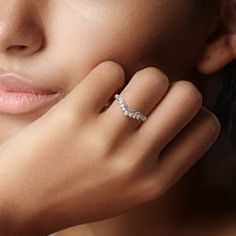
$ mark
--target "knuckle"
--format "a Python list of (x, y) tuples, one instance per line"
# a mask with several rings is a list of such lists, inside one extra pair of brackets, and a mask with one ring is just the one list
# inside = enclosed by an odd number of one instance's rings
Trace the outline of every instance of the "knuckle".
[(99, 73), (101, 73), (104, 78), (109, 78), (110, 80), (111, 76), (112, 74), (113, 76), (117, 81), (116, 82), (120, 84), (122, 86), (125, 82), (125, 72), (121, 65), (118, 64), (118, 63), (111, 61), (104, 61), (106, 62), (102, 62), (99, 66)]
[(194, 84), (189, 81), (184, 81), (184, 80), (182, 81), (178, 81), (174, 83), (173, 84), (176, 90), (177, 96), (178, 97), (184, 101), (185, 101), (191, 104), (191, 105), (200, 109), (201, 105), (202, 105), (203, 99), (202, 95)]
[(162, 72), (158, 69), (154, 67), (148, 67), (144, 69), (137, 72), (135, 72), (137, 73), (133, 76), (138, 79), (143, 78), (145, 78), (145, 80), (150, 80), (150, 82), (156, 84), (158, 86), (162, 86), (163, 88), (167, 88), (169, 84), (169, 80), (167, 76)]

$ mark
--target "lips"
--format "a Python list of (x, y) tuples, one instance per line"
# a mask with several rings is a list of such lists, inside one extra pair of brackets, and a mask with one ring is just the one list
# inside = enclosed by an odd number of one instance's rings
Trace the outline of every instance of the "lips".
[(0, 73), (0, 112), (11, 114), (20, 114), (32, 112), (41, 108), (48, 106), (54, 102), (59, 96), (59, 92), (36, 84), (36, 82), (29, 79), (26, 79), (14, 73)]

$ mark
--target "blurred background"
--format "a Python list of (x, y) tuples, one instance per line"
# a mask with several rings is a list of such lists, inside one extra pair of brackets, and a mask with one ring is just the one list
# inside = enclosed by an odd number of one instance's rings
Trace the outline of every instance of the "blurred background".
[(220, 209), (228, 211), (236, 209), (236, 60), (226, 67), (217, 75), (221, 84), (219, 89), (214, 89), (214, 87), (209, 87), (207, 93), (214, 97), (214, 101), (211, 104), (210, 110), (214, 112), (218, 118), (221, 124), (221, 133), (216, 142), (206, 154), (206, 156), (197, 164), (197, 176), (195, 186), (199, 190), (198, 201), (202, 201), (202, 205), (214, 208), (216, 211)]

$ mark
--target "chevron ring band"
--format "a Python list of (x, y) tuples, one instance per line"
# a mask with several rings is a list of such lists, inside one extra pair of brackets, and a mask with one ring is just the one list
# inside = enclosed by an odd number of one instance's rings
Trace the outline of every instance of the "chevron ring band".
[(124, 98), (117, 94), (113, 97), (116, 99), (119, 106), (123, 112), (124, 116), (126, 116), (134, 119), (141, 120), (144, 122), (147, 118), (147, 117), (140, 112), (134, 110), (129, 107), (124, 99)]

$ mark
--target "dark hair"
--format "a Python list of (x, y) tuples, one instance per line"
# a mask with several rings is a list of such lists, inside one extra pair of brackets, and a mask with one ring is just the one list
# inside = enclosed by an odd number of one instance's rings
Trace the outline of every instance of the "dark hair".
[(222, 127), (225, 132), (225, 139), (224, 139), (221, 147), (225, 149), (229, 147), (236, 148), (236, 144), (232, 142), (236, 139), (236, 116), (235, 118), (236, 112), (236, 60), (229, 65), (223, 69), (220, 76), (221, 76), (223, 81), (221, 90), (215, 103), (213, 112), (217, 115), (220, 120), (223, 127)]
[(216, 208), (220, 208), (226, 210), (235, 210), (236, 206), (236, 61), (234, 61), (224, 68), (219, 74), (222, 80), (222, 85), (213, 106), (212, 110), (218, 118), (221, 124), (221, 132), (217, 140), (211, 148), (206, 154), (206, 155), (199, 163), (197, 167), (197, 181), (196, 183), (199, 189), (199, 196), (204, 206)]

